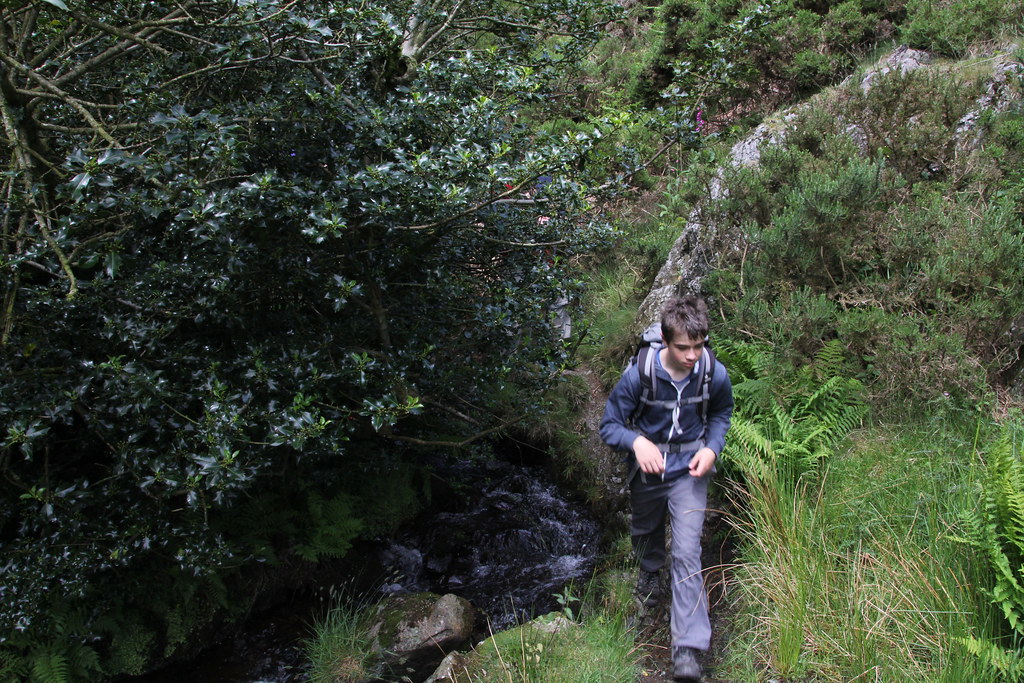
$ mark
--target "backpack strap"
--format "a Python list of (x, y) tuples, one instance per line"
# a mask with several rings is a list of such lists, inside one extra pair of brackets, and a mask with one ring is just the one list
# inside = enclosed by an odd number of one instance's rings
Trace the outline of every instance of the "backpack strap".
[(710, 389), (716, 365), (716, 359), (710, 347), (705, 343), (704, 350), (704, 354), (706, 358), (705, 368), (702, 374), (702, 385), (697, 392), (701, 397), (702, 402), (701, 409), (701, 417), (705, 433), (708, 422), (708, 409), (710, 394)]
[[(660, 348), (648, 346), (640, 349), (637, 356), (637, 364), (640, 378), (641, 392), (640, 399), (630, 419), (634, 424), (648, 406), (660, 406), (671, 411), (678, 403), (674, 400), (655, 400), (655, 385), (654, 356)], [(710, 396), (710, 389), (716, 365), (716, 359), (709, 346), (705, 345), (700, 384), (694, 395), (679, 401), (680, 406), (700, 403), (699, 410), (703, 426), (706, 432), (708, 420), (708, 408)]]
[(641, 348), (637, 354), (637, 366), (640, 380), (641, 394), (633, 413), (630, 418), (631, 422), (635, 422), (649, 405), (656, 405), (660, 402), (655, 400), (655, 355), (660, 348), (648, 345)]

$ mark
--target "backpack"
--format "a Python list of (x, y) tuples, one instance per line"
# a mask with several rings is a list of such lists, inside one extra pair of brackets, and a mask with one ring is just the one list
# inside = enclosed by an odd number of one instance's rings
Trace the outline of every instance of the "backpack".
[[(676, 400), (655, 400), (655, 355), (663, 346), (660, 322), (656, 321), (646, 328), (640, 337), (637, 352), (630, 363), (638, 366), (641, 389), (641, 396), (636, 408), (630, 417), (630, 421), (635, 424), (648, 406), (661, 406), (670, 410), (676, 406)], [(701, 403), (698, 410), (706, 432), (710, 388), (716, 364), (716, 360), (706, 337), (705, 336), (704, 353), (700, 381), (695, 395), (683, 400), (683, 404)]]

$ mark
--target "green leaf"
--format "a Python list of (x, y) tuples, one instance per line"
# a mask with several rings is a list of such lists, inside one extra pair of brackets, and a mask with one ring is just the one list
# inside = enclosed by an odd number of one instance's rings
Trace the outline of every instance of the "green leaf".
[(113, 279), (117, 276), (117, 272), (122, 260), (121, 254), (117, 253), (108, 253), (105, 257), (105, 270), (107, 277)]
[(92, 179), (91, 173), (86, 172), (82, 172), (73, 177), (69, 184), (71, 185), (73, 199), (77, 202), (82, 200), (84, 190), (87, 188)]

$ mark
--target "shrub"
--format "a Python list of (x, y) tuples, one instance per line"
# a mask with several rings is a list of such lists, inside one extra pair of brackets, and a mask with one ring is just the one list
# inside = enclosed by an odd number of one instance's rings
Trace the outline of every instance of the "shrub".
[(950, 56), (963, 56), (971, 44), (998, 37), (1003, 31), (1019, 25), (1024, 17), (1024, 4), (1018, 0), (963, 0), (955, 2), (944, 2), (933, 0), (908, 0), (906, 22), (901, 28), (902, 39), (911, 46)]
[(874, 397), (897, 407), (910, 397), (923, 403), (950, 395), (964, 406), (981, 407), (991, 398), (986, 384), (1013, 375), (1017, 351), (1007, 327), (1024, 312), (1024, 283), (1014, 274), (1024, 258), (1024, 230), (1019, 209), (1020, 182), (1015, 164), (1021, 149), (1012, 111), (995, 117), (993, 149), (977, 155), (959, 150), (955, 131), (981, 90), (980, 78), (934, 72), (883, 77), (867, 94), (854, 86), (838, 94), (831, 104), (797, 113), (786, 125), (788, 135), (782, 144), (762, 150), (760, 165), (726, 174), (727, 195), (706, 209), (722, 233), (739, 232), (748, 249), (722, 251), (722, 266), (704, 284), (723, 308), (728, 328), (770, 342), (777, 363), (799, 365), (813, 357), (822, 342), (837, 338), (856, 367), (849, 372), (865, 381)]
[[(659, 104), (661, 94), (672, 85), (689, 92), (701, 91), (713, 116), (723, 122), (749, 114), (762, 115), (781, 105), (841, 79), (853, 69), (858, 59), (888, 34), (890, 22), (901, 14), (901, 2), (885, 8), (860, 0), (848, 0), (829, 7), (832, 3), (809, 3), (787, 0), (769, 5), (741, 0), (716, 0), (708, 3), (695, 0), (671, 0), (660, 7), (656, 28), (662, 38), (651, 47), (633, 87), (634, 95), (651, 106)], [(730, 63), (729, 78), (709, 81), (696, 78), (690, 67), (718, 60)]]

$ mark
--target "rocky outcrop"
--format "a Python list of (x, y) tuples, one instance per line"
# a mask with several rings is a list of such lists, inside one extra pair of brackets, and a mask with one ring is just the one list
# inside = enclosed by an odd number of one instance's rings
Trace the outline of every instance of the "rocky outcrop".
[[(738, 235), (724, 235), (706, 208), (729, 193), (724, 180), (727, 169), (758, 165), (763, 149), (783, 143), (802, 109), (815, 106), (830, 93), (825, 93), (775, 115), (758, 126), (745, 138), (731, 148), (728, 160), (709, 183), (706, 196), (691, 209), (684, 226), (639, 310), (635, 325), (637, 334), (655, 319), (663, 302), (673, 295), (700, 293), (703, 278), (715, 268), (724, 249), (741, 252), (746, 248)], [(977, 107), (962, 118), (953, 133), (962, 151), (969, 151), (981, 145), (982, 128), (979, 124), (986, 112), (1005, 111), (1014, 99), (1008, 81), (1022, 71), (1020, 63), (1013, 55), (1018, 46), (1009, 44), (990, 57), (988, 67), (992, 73), (984, 94), (977, 100)], [(847, 79), (839, 87), (850, 87), (854, 84), (866, 93), (888, 74), (904, 74), (923, 68), (941, 68), (929, 53), (901, 46), (868, 70)], [(856, 140), (864, 134), (851, 125), (850, 135)]]
[[(706, 197), (692, 208), (682, 231), (670, 251), (668, 258), (656, 277), (652, 287), (639, 309), (635, 327), (637, 333), (656, 319), (661, 306), (667, 299), (675, 295), (702, 293), (701, 283), (705, 276), (714, 269), (723, 250), (730, 249), (742, 252), (745, 247), (737, 236), (723, 235), (705, 207), (725, 196), (728, 192), (724, 182), (725, 172), (731, 168), (758, 165), (763, 149), (783, 143), (800, 110), (815, 104), (815, 99), (790, 108), (758, 125), (750, 134), (731, 148), (728, 160), (709, 183)], [(878, 79), (891, 72), (906, 73), (927, 66), (933, 61), (928, 53), (901, 47), (860, 76), (860, 89), (868, 91)]]

